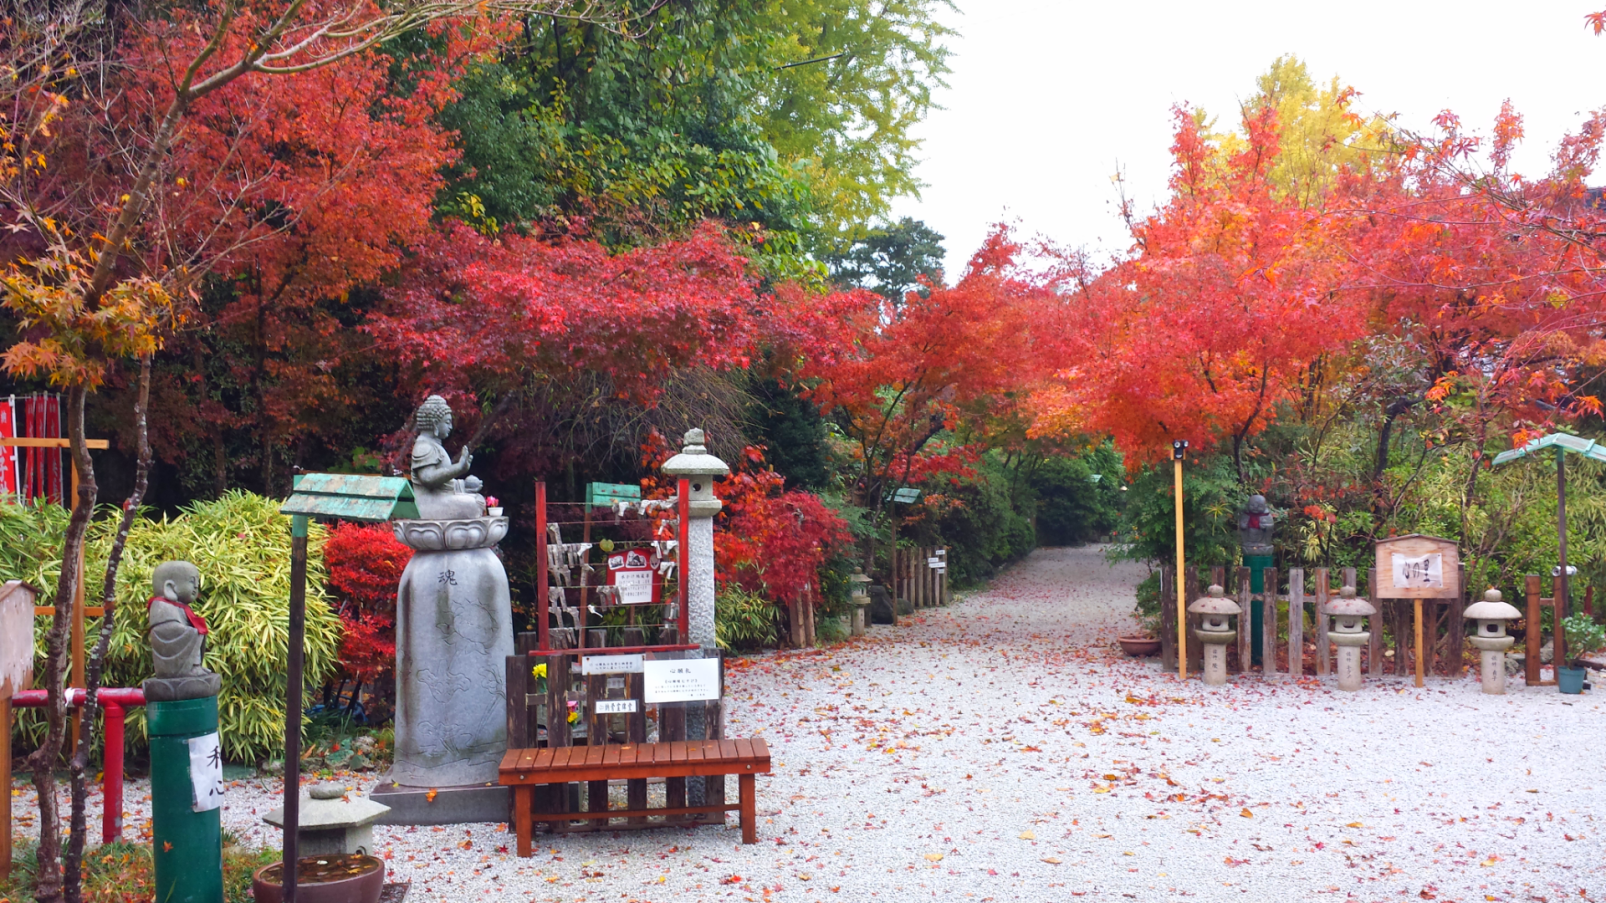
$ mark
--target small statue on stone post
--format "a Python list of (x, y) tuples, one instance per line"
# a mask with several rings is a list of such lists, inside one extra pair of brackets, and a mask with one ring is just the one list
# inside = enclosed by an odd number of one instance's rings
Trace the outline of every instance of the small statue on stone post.
[(204, 619), (191, 608), (201, 588), (201, 576), (195, 565), (186, 561), (168, 561), (157, 565), (152, 574), (153, 594), (148, 603), (148, 638), (152, 649), (154, 676), (143, 683), (146, 700), (156, 702), (195, 699), (218, 695), (220, 686), (220, 677), (204, 667), (202, 661), (209, 630)]
[[(1275, 517), (1263, 495), (1257, 494), (1250, 497), (1245, 509), (1239, 516), (1238, 527), (1244, 566), (1250, 570), (1250, 590), (1252, 594), (1275, 593), (1277, 588), (1264, 588), (1264, 570), (1273, 566), (1272, 533)], [(1248, 620), (1251, 642), (1251, 663), (1260, 665), (1263, 653), (1263, 614), (1261, 605), (1251, 605)]]
[(1272, 533), (1275, 517), (1263, 495), (1256, 494), (1251, 496), (1244, 511), (1240, 513), (1238, 525), (1240, 540), (1246, 562), (1252, 556), (1271, 557), (1273, 553), (1272, 542)]

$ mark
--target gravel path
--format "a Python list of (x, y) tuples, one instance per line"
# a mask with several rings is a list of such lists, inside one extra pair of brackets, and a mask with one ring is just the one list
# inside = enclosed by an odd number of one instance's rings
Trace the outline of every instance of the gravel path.
[[(494, 825), (376, 830), (395, 880), (410, 880), (412, 901), (747, 900), (1247, 900), (1515, 900), (1606, 899), (1599, 813), (1606, 815), (1606, 782), (1591, 743), (1604, 722), (1595, 696), (1563, 697), (1550, 687), (1485, 698), (1473, 680), (1432, 680), (1421, 692), (1394, 678), (1371, 681), (1359, 694), (1339, 694), (1329, 683), (1240, 680), (1215, 692), (1120, 655), (1113, 637), (1130, 626), (1131, 590), (1142, 570), (1105, 564), (1100, 548), (1042, 550), (963, 602), (873, 631), (869, 640), (822, 651), (763, 655), (732, 664), (729, 735), (766, 737), (775, 756), (775, 775), (759, 779), (759, 844), (742, 847), (736, 827), (538, 837), (539, 855), (522, 861), (505, 851), (513, 840)], [(274, 804), (269, 783), (248, 780), (233, 787), (224, 825), (250, 843), (276, 844), (278, 832), (255, 821)], [(131, 826), (146, 818), (142, 781), (131, 786)]]

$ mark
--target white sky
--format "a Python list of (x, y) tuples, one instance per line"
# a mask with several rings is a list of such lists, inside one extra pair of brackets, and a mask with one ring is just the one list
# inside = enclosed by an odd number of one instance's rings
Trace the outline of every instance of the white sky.
[(1486, 134), (1503, 99), (1510, 98), (1525, 120), (1526, 138), (1515, 159), (1518, 170), (1536, 175), (1547, 169), (1551, 148), (1592, 109), (1606, 105), (1606, 35), (1596, 37), (1584, 24), (1585, 13), (1606, 7), (1606, 0), (1459, 0), (1350, 0), (1341, 4), (1259, 0), (1121, 2), (1117, 0), (956, 0), (960, 12), (941, 16), (956, 28), (948, 89), (938, 91), (939, 109), (920, 126), (922, 198), (897, 201), (893, 215), (920, 218), (946, 237), (949, 281), (954, 280), (993, 222), (1011, 221), (1023, 237), (1042, 235), (1060, 244), (1114, 252), (1128, 246), (1111, 177), (1119, 163), (1140, 213), (1150, 210), (1164, 197), (1169, 172), (1170, 106), (1184, 102), (1205, 108), (1224, 127), (1236, 122), (1239, 102), (1254, 92), (1254, 80), (1281, 53), (1300, 55), (1319, 84), (1335, 75), (1360, 92), (1361, 113), (1398, 113), (1404, 127), (1426, 130), (1440, 109), (1454, 109), (1466, 127)]

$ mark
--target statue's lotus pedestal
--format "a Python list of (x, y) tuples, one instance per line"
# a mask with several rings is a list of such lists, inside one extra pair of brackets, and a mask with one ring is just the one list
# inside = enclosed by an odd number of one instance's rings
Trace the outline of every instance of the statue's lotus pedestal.
[(394, 521), (395, 536), (416, 552), (402, 575), (397, 602), (395, 748), (393, 769), (371, 793), (371, 798), (391, 808), (381, 824), (433, 824), (506, 821), (509, 810), (507, 789), (497, 785), (499, 763), (506, 750), (505, 662), (514, 652), (509, 586), (503, 565), (493, 548), (508, 532), (507, 517), (478, 517), (457, 519)]

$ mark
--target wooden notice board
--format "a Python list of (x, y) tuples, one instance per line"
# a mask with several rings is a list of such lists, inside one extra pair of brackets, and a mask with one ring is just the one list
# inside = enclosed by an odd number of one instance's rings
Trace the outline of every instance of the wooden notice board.
[(1456, 599), (1461, 593), (1458, 547), (1453, 540), (1418, 534), (1410, 534), (1376, 542), (1376, 570), (1378, 585), (1374, 590), (1375, 599), (1411, 599), (1414, 603), (1415, 687), (1424, 686), (1423, 617), (1422, 599)]
[(1461, 594), (1458, 547), (1454, 541), (1420, 534), (1388, 538), (1376, 543), (1376, 566), (1380, 585), (1372, 593), (1378, 598), (1403, 599), (1454, 599)]
[(11, 836), (11, 697), (15, 692), (28, 689), (32, 682), (33, 648), (33, 628), (35, 593), (32, 587), (17, 581), (9, 581), (0, 586), (0, 880), (8, 879), (12, 863)]

